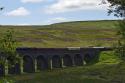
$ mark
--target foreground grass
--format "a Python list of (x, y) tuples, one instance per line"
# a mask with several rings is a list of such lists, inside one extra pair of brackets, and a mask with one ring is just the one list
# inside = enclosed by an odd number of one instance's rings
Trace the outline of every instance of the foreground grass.
[(6, 77), (9, 79), (15, 80), (15, 83), (125, 83), (125, 63), (121, 63), (120, 59), (116, 57), (116, 56), (112, 54), (112, 52), (105, 52), (101, 54), (99, 62), (93, 65), (88, 65), (80, 67), (74, 67), (59, 69), (49, 70), (36, 73), (26, 74), (11, 76)]

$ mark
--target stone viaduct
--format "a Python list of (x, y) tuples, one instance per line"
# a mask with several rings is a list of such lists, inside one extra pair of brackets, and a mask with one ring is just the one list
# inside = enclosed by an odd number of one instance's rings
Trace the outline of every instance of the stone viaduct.
[[(22, 61), (21, 59), (20, 63), (16, 64), (15, 65), (11, 67), (7, 66), (7, 68), (2, 65), (0, 65), (0, 76), (6, 75), (5, 74), (7, 71), (7, 74), (21, 74), (23, 72), (27, 73), (31, 73), (44, 70), (49, 69), (60, 68), (67, 67), (78, 66), (82, 66), (84, 65), (95, 58), (95, 57), (99, 57), (100, 52), (104, 51), (108, 51), (112, 49), (111, 48), (103, 47), (92, 47), (84, 48), (74, 47), (71, 47), (67, 48), (17, 48), (17, 53), (22, 57)], [(9, 60), (8, 63), (10, 62)]]

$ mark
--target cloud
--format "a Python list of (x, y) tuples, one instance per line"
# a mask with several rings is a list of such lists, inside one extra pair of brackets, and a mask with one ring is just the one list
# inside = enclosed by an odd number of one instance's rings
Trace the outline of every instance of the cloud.
[(107, 4), (98, 5), (101, 3), (101, 0), (57, 0), (57, 2), (53, 4), (48, 7), (47, 6), (46, 12), (49, 13), (54, 13), (65, 12), (69, 11), (84, 10), (100, 10), (108, 8), (108, 4), (109, 6), (108, 2)]
[(6, 15), (9, 16), (26, 16), (30, 14), (30, 12), (26, 9), (24, 7), (20, 7), (16, 9), (7, 13)]
[(57, 22), (64, 22), (69, 21), (69, 19), (62, 17), (55, 17), (57, 18), (53, 18), (52, 21)]
[(56, 23), (65, 22), (72, 21), (68, 18), (60, 17), (54, 17), (56, 18), (52, 18), (45, 22), (45, 24), (51, 24)]
[(44, 1), (42, 0), (21, 0), (21, 2), (26, 3), (38, 3)]
[(22, 23), (18, 24), (15, 25), (19, 26), (17, 25), (22, 26), (27, 26), (32, 24), (24, 23), (20, 24)]

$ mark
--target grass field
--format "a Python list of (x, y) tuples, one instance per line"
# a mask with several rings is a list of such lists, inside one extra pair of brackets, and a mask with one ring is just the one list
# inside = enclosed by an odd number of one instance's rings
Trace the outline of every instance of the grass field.
[(12, 28), (15, 32), (16, 39), (17, 39), (20, 44), (21, 47), (78, 47), (95, 46), (111, 46), (112, 44), (112, 43), (116, 42), (117, 39), (116, 34), (116, 29), (117, 29), (115, 25), (117, 24), (117, 21), (108, 21), (104, 20), (106, 21), (85, 21), (61, 23), (49, 25), (43, 26), (0, 26), (0, 35), (2, 36), (7, 30)]

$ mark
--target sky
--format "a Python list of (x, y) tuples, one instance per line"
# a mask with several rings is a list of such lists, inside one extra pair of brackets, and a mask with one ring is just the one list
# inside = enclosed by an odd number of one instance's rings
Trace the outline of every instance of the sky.
[(104, 3), (103, 5), (101, 0), (0, 0), (0, 6), (4, 7), (4, 10), (0, 11), (0, 25), (45, 25), (62, 22), (76, 21), (80, 21), (97, 20), (111, 20), (118, 19), (112, 15), (108, 16), (108, 12), (109, 6), (110, 4), (106, 1), (105, 5)]

